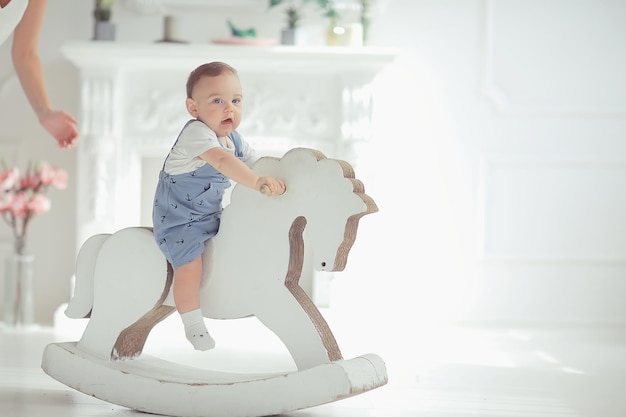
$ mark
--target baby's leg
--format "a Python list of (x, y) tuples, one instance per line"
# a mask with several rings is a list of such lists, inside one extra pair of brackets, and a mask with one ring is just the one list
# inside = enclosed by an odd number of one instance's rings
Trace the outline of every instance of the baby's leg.
[(199, 294), (202, 271), (202, 262), (201, 255), (189, 263), (182, 266), (175, 270), (174, 287), (174, 299), (176, 307), (182, 318), (185, 329), (186, 337), (192, 344), (196, 350), (206, 350), (211, 349), (215, 346), (215, 342), (208, 333), (200, 308), (200, 299)]

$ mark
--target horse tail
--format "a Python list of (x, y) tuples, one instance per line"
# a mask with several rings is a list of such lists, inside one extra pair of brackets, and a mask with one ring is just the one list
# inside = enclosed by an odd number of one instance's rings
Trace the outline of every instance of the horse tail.
[(90, 317), (94, 298), (94, 274), (96, 262), (100, 249), (111, 234), (99, 234), (91, 237), (83, 244), (77, 257), (75, 277), (75, 285), (74, 294), (65, 311), (66, 316), (73, 318), (85, 318)]

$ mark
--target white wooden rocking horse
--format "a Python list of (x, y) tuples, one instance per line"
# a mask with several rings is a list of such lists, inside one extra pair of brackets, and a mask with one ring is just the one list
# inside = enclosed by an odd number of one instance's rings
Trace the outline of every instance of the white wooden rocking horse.
[(342, 271), (356, 236), (358, 223), (362, 216), (377, 211), (374, 201), (364, 193), (363, 183), (355, 178), (353, 168), (344, 161), (327, 158), (317, 150), (295, 148), (281, 158), (263, 157), (253, 167), (259, 174), (283, 178), (287, 190), (283, 195), (268, 197), (241, 186), (234, 186), (230, 204), (224, 209), (219, 234), (209, 241), (203, 258), (205, 266), (201, 289), (202, 314), (207, 318), (230, 319), (255, 316), (283, 342), (296, 364), (297, 371), (266, 374), (227, 373), (189, 367), (141, 354), (150, 330), (175, 310), (171, 288), (173, 277), (172, 268), (160, 252), (149, 228), (127, 228), (112, 234), (95, 235), (86, 241), (79, 252), (76, 267), (76, 291), (65, 313), (72, 318), (90, 318), (80, 341), (49, 344), (44, 351), (42, 367), (47, 374), (68, 386), (91, 396), (136, 410), (163, 415), (184, 416), (248, 417), (272, 415), (323, 404), (362, 393), (387, 383), (386, 365), (378, 355), (369, 353), (349, 360), (343, 359), (335, 339), (321, 313), (299, 285), (305, 251), (309, 251), (315, 269), (325, 271)]

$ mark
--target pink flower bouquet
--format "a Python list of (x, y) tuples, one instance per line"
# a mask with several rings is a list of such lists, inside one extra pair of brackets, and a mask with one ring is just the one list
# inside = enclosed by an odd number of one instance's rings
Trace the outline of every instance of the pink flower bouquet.
[(0, 214), (12, 229), (15, 240), (15, 253), (24, 256), (27, 228), (31, 219), (36, 215), (50, 211), (51, 203), (45, 192), (51, 187), (64, 190), (67, 186), (67, 173), (63, 170), (44, 162), (36, 164), (29, 164), (28, 169), (21, 177), (17, 167), (4, 168), (0, 173)]

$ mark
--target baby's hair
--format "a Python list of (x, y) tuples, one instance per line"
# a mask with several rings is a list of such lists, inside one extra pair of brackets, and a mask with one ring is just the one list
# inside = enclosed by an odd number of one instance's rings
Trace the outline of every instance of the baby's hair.
[(219, 62), (215, 62), (207, 63), (201, 65), (191, 72), (188, 78), (186, 86), (187, 98), (191, 98), (192, 93), (193, 89), (200, 79), (205, 76), (214, 77), (218, 76), (224, 73), (230, 73), (236, 76), (238, 76), (236, 69), (229, 65), (223, 62)]

